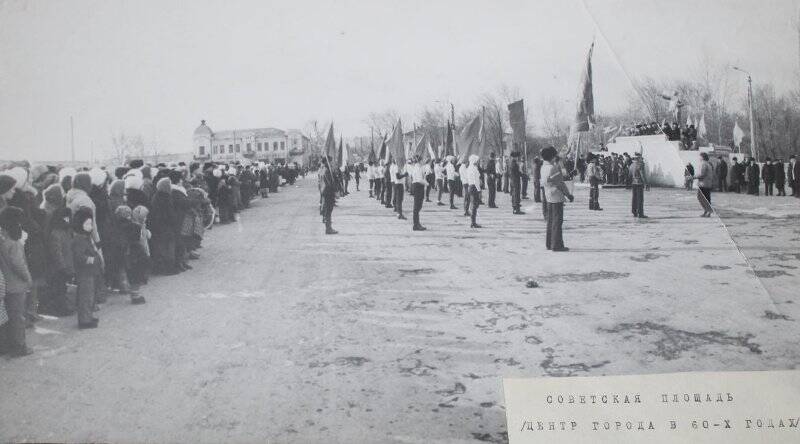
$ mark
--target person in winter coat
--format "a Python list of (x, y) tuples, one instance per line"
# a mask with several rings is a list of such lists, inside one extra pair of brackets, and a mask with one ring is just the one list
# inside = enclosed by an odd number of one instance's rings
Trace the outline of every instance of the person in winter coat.
[(58, 316), (67, 316), (73, 312), (72, 304), (67, 299), (67, 284), (74, 274), (72, 247), (72, 229), (70, 225), (71, 213), (65, 206), (55, 210), (46, 229), (45, 234), (47, 249), (47, 277), (48, 287), (47, 298), (42, 303), (46, 313)]
[[(80, 208), (87, 208), (91, 210), (92, 218), (93, 222), (96, 222), (96, 207), (95, 203), (88, 194), (92, 192), (92, 185), (91, 176), (86, 172), (76, 173), (72, 180), (72, 186), (66, 194), (66, 205), (70, 210), (74, 218)], [(96, 243), (100, 242), (100, 237), (96, 229), (91, 231), (92, 240)]]
[(223, 177), (218, 181), (217, 199), (220, 223), (225, 223), (232, 222), (234, 219), (233, 199), (230, 187), (227, 184), (227, 178)]
[(165, 275), (173, 275), (179, 272), (175, 265), (176, 231), (173, 227), (175, 219), (175, 210), (173, 205), (171, 183), (168, 178), (162, 178), (157, 182), (156, 189), (151, 205), (149, 225), (152, 235), (150, 244), (154, 269)]
[(139, 230), (139, 236), (136, 242), (132, 243), (130, 247), (130, 259), (129, 278), (130, 284), (135, 288), (148, 283), (150, 271), (150, 257), (149, 242), (151, 234), (147, 227), (147, 223), (149, 212), (147, 207), (139, 205), (132, 210), (131, 219), (134, 224), (136, 224)]
[(131, 262), (130, 260), (131, 248), (133, 245), (139, 242), (141, 234), (141, 228), (132, 221), (132, 210), (126, 205), (120, 205), (115, 209), (112, 224), (113, 228), (109, 247), (112, 248), (115, 254), (115, 274), (116, 282), (122, 292), (130, 294), (132, 304), (136, 305), (145, 303), (144, 298), (137, 293), (138, 288), (131, 289), (128, 274)]
[(132, 209), (133, 209), (140, 205), (146, 207), (149, 205), (150, 201), (144, 191), (142, 191), (143, 181), (141, 173), (138, 169), (128, 171), (124, 179), (125, 190), (124, 192), (126, 204)]
[(24, 216), (23, 212), (17, 207), (7, 206), (0, 211), (0, 269), (5, 279), (5, 304), (7, 315), (9, 319), (6, 328), (6, 341), (5, 348), (11, 356), (23, 356), (31, 354), (32, 350), (27, 347), (25, 335), (26, 323), (26, 312), (25, 308), (26, 294), (32, 285), (32, 279), (27, 266), (22, 240), (22, 223)]
[(775, 183), (775, 186), (777, 190), (777, 196), (786, 196), (785, 188), (786, 180), (786, 176), (783, 163), (781, 159), (777, 159), (773, 161), (773, 167)]
[(100, 266), (101, 257), (91, 234), (95, 229), (96, 225), (90, 209), (84, 207), (79, 209), (73, 216), (72, 223), (74, 235), (72, 241), (73, 264), (75, 271), (75, 277), (77, 285), (77, 295), (76, 299), (78, 323), (79, 329), (88, 329), (97, 327), (100, 320), (92, 315), (95, 302), (95, 283), (102, 275)]
[(771, 158), (767, 157), (762, 167), (761, 175), (764, 183), (765, 189), (765, 196), (772, 196), (774, 192), (774, 187), (775, 177), (773, 165)]
[[(27, 266), (32, 278), (31, 287), (26, 299), (26, 315), (29, 325), (41, 319), (38, 313), (39, 301), (45, 290), (46, 280), (45, 276), (46, 258), (46, 251), (44, 235), (45, 212), (37, 205), (35, 190), (24, 182), (19, 181), (14, 195), (9, 201), (9, 205), (19, 208), (23, 211), (23, 217), (21, 221), (23, 231), (28, 235), (24, 242), (24, 249)], [(27, 174), (25, 179), (27, 182)]]
[(192, 203), (188, 199), (187, 191), (183, 186), (183, 176), (181, 171), (173, 170), (169, 175), (171, 183), (171, 193), (174, 210), (174, 218), (172, 224), (175, 234), (175, 265), (179, 270), (183, 271), (193, 268), (186, 263), (187, 246), (182, 232), (186, 219), (193, 217), (190, 215)]

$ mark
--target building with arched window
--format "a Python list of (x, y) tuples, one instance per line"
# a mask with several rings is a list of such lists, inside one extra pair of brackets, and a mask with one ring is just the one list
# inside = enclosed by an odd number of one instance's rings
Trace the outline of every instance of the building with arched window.
[(310, 139), (302, 134), (299, 130), (290, 130), (286, 131), (275, 128), (267, 128), (245, 129), (214, 131), (202, 120), (200, 125), (193, 133), (193, 150), (195, 159), (199, 161), (232, 162), (244, 160), (284, 163), (296, 162), (301, 166), (307, 164), (310, 151)]

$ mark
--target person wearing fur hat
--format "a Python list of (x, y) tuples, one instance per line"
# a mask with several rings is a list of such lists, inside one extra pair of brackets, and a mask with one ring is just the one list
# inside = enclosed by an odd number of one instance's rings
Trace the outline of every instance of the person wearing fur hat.
[(146, 197), (146, 201), (148, 206), (155, 192), (155, 186), (151, 174), (151, 167), (148, 165), (144, 165), (140, 170), (142, 174), (142, 184), (141, 189)]
[(7, 315), (9, 319), (5, 326), (5, 343), (3, 348), (13, 356), (23, 356), (33, 353), (26, 345), (25, 333), (26, 325), (26, 294), (31, 287), (32, 279), (27, 266), (22, 239), (22, 221), (25, 215), (19, 208), (8, 206), (0, 211), (0, 269), (5, 279), (5, 304)]
[(183, 228), (187, 218), (194, 218), (191, 214), (192, 208), (192, 203), (188, 198), (187, 191), (183, 185), (183, 172), (178, 170), (174, 170), (170, 173), (171, 189), (171, 193), (174, 210), (174, 217), (173, 226), (175, 230), (175, 265), (179, 270), (183, 271), (193, 268), (186, 263), (186, 259), (187, 247), (183, 233)]
[[(124, 179), (126, 202), (128, 206), (132, 209), (136, 208), (138, 206), (147, 206), (150, 204), (146, 194), (142, 189), (144, 183), (143, 178), (139, 170), (135, 170), (131, 170), (125, 177)], [(134, 174), (133, 171), (135, 171), (139, 174)]]
[(161, 178), (156, 185), (156, 190), (150, 208), (150, 228), (152, 236), (150, 245), (154, 269), (165, 275), (173, 275), (179, 272), (176, 266), (175, 253), (176, 241), (175, 237), (177, 231), (174, 227), (176, 217), (172, 197), (171, 181), (167, 178)]
[(78, 324), (79, 329), (97, 328), (99, 320), (92, 315), (95, 303), (96, 285), (98, 279), (101, 279), (101, 256), (91, 234), (95, 229), (95, 225), (90, 208), (82, 207), (72, 216), (73, 237), (72, 242), (73, 264), (75, 272), (75, 278), (77, 285), (77, 295), (76, 300)]
[(122, 166), (121, 167), (117, 167), (115, 170), (114, 175), (116, 179), (122, 179), (127, 172), (128, 172), (130, 168)]
[(54, 210), (45, 232), (45, 240), (47, 247), (47, 275), (48, 291), (41, 302), (43, 312), (58, 316), (66, 316), (72, 314), (73, 309), (67, 298), (67, 283), (74, 274), (72, 247), (73, 231), (70, 226), (71, 215), (69, 209), (63, 206)]
[[(66, 193), (66, 205), (74, 216), (80, 208), (87, 208), (91, 210), (92, 216), (91, 218), (94, 223), (96, 208), (95, 202), (89, 197), (92, 191), (91, 176), (87, 173), (82, 172), (75, 174), (72, 180), (73, 187)], [(91, 231), (91, 237), (96, 244), (100, 241), (99, 232), (95, 229)]]
[(4, 208), (7, 204), (8, 200), (14, 195), (15, 191), (16, 179), (9, 175), (5, 174), (0, 174), (0, 209)]
[(116, 208), (120, 206), (125, 204), (125, 183), (122, 179), (118, 179), (113, 181), (109, 189), (108, 196), (108, 200), (109, 210), (113, 212)]
[(136, 160), (132, 160), (129, 162), (129, 166), (131, 170), (140, 168), (144, 165), (144, 161), (141, 159), (134, 159)]

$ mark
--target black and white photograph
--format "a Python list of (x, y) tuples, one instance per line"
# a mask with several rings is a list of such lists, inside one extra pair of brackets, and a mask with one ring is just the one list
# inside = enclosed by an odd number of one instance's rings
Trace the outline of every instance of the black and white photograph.
[[(248, 443), (799, 442), (800, 347), (800, 0), (507, 0), (355, 1), (0, 0), (0, 443)], [(730, 375), (741, 391), (726, 389), (724, 372), (760, 372), (752, 381), (780, 381), (762, 401), (785, 414), (733, 417), (720, 408), (762, 409), (748, 399), (747, 374)], [(625, 400), (599, 417), (559, 421), (546, 415), (568, 416), (573, 393), (552, 392), (561, 385), (587, 388), (573, 395)], [(667, 387), (663, 374), (717, 378), (683, 391), (636, 391), (627, 376)], [(697, 420), (632, 418), (656, 408), (674, 406)], [(506, 402), (529, 391), (541, 404), (514, 401), (537, 412), (520, 416)]]

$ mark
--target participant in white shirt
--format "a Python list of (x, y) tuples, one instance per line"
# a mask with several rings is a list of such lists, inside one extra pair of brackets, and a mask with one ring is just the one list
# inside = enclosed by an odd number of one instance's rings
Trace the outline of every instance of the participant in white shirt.
[(444, 204), (441, 200), (444, 189), (445, 173), (445, 169), (443, 165), (444, 162), (436, 162), (434, 165), (434, 174), (435, 178), (436, 186), (438, 190), (438, 195), (437, 206), (443, 206)]
[(391, 180), (393, 184), (394, 211), (398, 213), (398, 219), (405, 220), (406, 218), (403, 214), (402, 205), (404, 197), (404, 186), (405, 178), (408, 177), (408, 173), (403, 171), (402, 167), (395, 161), (391, 164), (390, 170)]
[(450, 155), (451, 156), (447, 156), (446, 173), (446, 177), (448, 182), (449, 192), (450, 209), (458, 209), (454, 204), (454, 197), (456, 185), (456, 178), (458, 174), (454, 165), (455, 160), (454, 156)]
[(461, 179), (462, 185), (464, 212), (464, 216), (469, 216), (470, 202), (469, 184), (467, 174), (467, 161), (465, 160), (461, 164), (458, 171)]

